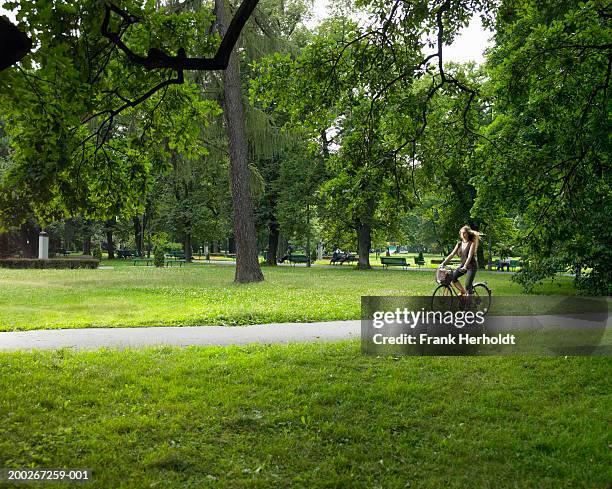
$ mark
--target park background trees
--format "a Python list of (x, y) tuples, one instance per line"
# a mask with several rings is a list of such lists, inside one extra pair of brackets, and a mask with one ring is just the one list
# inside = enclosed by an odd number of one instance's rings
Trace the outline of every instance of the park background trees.
[[(313, 29), (305, 26), (309, 2), (263, 0), (247, 13), (238, 3), (210, 2), (149, 4), (132, 2), (112, 11), (95, 2), (20, 3), (17, 20), (38, 47), (18, 65), (1, 72), (2, 133), (0, 214), (3, 227), (18, 229), (22, 244), (32, 240), (43, 226), (76, 237), (87, 252), (90, 240), (107, 242), (110, 253), (117, 239), (129, 241), (142, 251), (156, 234), (181, 243), (187, 257), (193, 248), (228, 241), (236, 244), (238, 283), (262, 280), (257, 254), (267, 248), (269, 265), (293, 243), (310, 255), (318, 241), (358, 252), (360, 268), (369, 268), (369, 250), (390, 241), (442, 253), (454, 244), (458, 227), (466, 223), (486, 234), (479, 258), (481, 266), (502, 253), (522, 256), (526, 265), (517, 277), (527, 288), (560, 270), (572, 269), (585, 292), (609, 292), (610, 193), (609, 150), (610, 8), (603, 1), (542, 5), (529, 1), (374, 1), (338, 2), (330, 17)], [(493, 31), (493, 44), (483, 66), (449, 64), (443, 49), (476, 14)], [(250, 17), (224, 71), (207, 71), (204, 66), (220, 67), (217, 55), (225, 25), (242, 12)]]

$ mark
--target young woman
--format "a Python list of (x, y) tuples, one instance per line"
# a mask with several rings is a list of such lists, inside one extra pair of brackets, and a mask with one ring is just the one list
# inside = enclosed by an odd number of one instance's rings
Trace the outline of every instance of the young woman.
[[(478, 267), (477, 256), (477, 250), (480, 239), (480, 233), (471, 229), (467, 224), (460, 229), (459, 234), (461, 239), (440, 266), (444, 266), (457, 254), (461, 259), (461, 265), (453, 273), (453, 284), (459, 291), (461, 295), (465, 295), (471, 292), (473, 282)], [(466, 282), (466, 287), (464, 288), (458, 279), (467, 273)]]

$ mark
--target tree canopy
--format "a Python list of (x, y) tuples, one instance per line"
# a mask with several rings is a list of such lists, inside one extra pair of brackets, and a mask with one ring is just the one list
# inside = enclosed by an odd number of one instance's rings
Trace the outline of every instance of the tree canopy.
[[(612, 62), (611, 7), (602, 0), (579, 2), (540, 2), (533, 0), (355, 0), (335, 2), (329, 17), (311, 29), (304, 22), (312, 5), (306, 0), (159, 2), (131, 0), (120, 5), (95, 1), (28, 0), (3, 4), (16, 13), (19, 30), (31, 38), (33, 50), (17, 64), (0, 72), (1, 137), (0, 144), (0, 226), (21, 227), (26, 235), (38, 226), (56, 226), (61, 219), (71, 219), (79, 233), (122, 232), (133, 227), (138, 246), (160, 234), (181, 242), (187, 256), (196, 244), (234, 243), (240, 264), (237, 281), (261, 280), (257, 252), (267, 248), (269, 265), (292, 244), (310, 255), (315, 243), (323, 240), (328, 249), (341, 245), (359, 253), (359, 268), (369, 268), (369, 249), (391, 242), (409, 242), (414, 249), (444, 252), (456, 239), (457, 230), (465, 223), (484, 233), (485, 243), (479, 249), (481, 266), (498, 254), (520, 256), (525, 265), (516, 278), (527, 288), (559, 271), (573, 271), (579, 287), (589, 293), (610, 293), (610, 183), (609, 86)], [(448, 61), (445, 48), (476, 15), (491, 32), (492, 43), (481, 66)]]

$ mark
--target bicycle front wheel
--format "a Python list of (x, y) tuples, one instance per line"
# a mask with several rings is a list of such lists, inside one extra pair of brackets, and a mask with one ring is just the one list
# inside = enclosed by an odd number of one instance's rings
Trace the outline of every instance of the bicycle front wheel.
[(454, 295), (450, 287), (445, 285), (439, 285), (435, 290), (432, 296), (432, 301), (431, 306), (433, 311), (441, 311), (452, 310), (454, 302)]
[(477, 312), (481, 312), (485, 315), (489, 312), (491, 305), (491, 290), (485, 285), (481, 283), (473, 285), (471, 301), (471, 308)]

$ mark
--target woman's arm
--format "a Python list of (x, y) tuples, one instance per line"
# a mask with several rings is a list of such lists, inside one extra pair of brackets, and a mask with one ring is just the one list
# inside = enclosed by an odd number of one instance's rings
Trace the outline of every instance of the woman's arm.
[(462, 269), (466, 269), (468, 265), (471, 261), (477, 249), (478, 245), (478, 240), (475, 240), (470, 247), (466, 261), (463, 266)]
[(459, 245), (460, 247), (459, 243), (457, 243), (451, 252), (445, 259), (442, 263), (441, 266), (445, 266), (452, 258), (458, 251)]

